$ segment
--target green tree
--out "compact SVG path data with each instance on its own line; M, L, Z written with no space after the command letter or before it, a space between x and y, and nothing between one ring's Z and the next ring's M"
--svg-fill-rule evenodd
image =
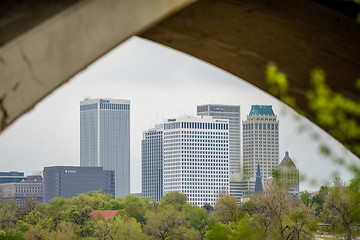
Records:
M79 230L79 226L76 225L70 222L68 222L62 221L58 226L57 231L54 231L49 233L50 237L49 239L56 240L73 240L77 239L77 234L76 234Z
M16 213L18 209L17 205L16 205L15 201L4 200L0 202L0 229L6 231L10 231L15 228L16 223L17 219L16 217Z
M102 210L117 210L124 209L126 204L124 198L117 197L116 199L112 199L108 201L106 201Z
M125 216L121 217L119 216L115 216L111 221L110 225L110 229L109 236L110 234L110 239L114 239L135 240L139 240L148 239L148 237L143 233L141 228L141 224L139 223L133 218Z
M311 210L310 210L305 205L301 204L297 206L290 212L290 220L288 224L290 231L292 240L293 239L298 239L296 240L305 239L313 239L314 237L314 232L316 231L317 227L317 222L316 222Z
M104 219L103 216L104 215L100 215L103 217L99 218L94 218L94 237L98 238L96 239L101 239L106 240L111 239L110 230L110 222Z
M24 240L24 238L23 238L21 233L0 233L0 239L3 240Z
M218 201L214 207L214 211L213 214L215 219L223 223L235 222L236 220L237 215L239 212L237 199L233 196L226 195L218 200Z
M186 204L187 202L187 197L186 195L181 193L177 191L172 191L174 192L170 192L163 197L161 201L161 203L165 204L182 205Z
M300 194L300 198L303 203L308 207L312 206L311 205L311 201L312 197L310 193L309 192L305 190L306 191L302 191Z
M262 194L257 194L257 195L253 197L248 201L241 206L241 207L243 211L248 213L251 217L249 220L249 227L255 232L256 232L259 237L265 239L268 235L271 223L272 223L272 216L270 212L268 211L267 207L263 202L262 200L263 196Z
M359 196L357 196L356 192L352 191L352 188L346 186L340 179L336 178L334 181L334 186L329 188L329 190L325 200L324 207L323 216L327 221L333 228L335 232L345 235L346 239L352 239L352 237L357 235L360 233L359 224L359 218L358 214L360 210Z
M80 229L78 233L79 237L85 237L92 236L94 231L93 227L90 214L92 210L90 206L89 206L85 205L80 205L78 206L74 205L70 205L70 207L67 212L68 215L67 220L68 222L72 222L80 227Z
M229 224L231 228L232 229L230 238L231 240L240 239L245 239L249 240L256 239L261 239L258 232L255 232L253 228L251 227L250 222L250 218L248 214L243 214L242 218L238 221L235 223L233 222Z
M37 205L36 207L25 216L24 216L23 220L18 220L16 225L19 230L23 232L29 230L30 226L34 226L39 225L36 227L41 228L51 230L51 231L56 229L56 224L53 220L51 216L51 214L46 213L46 209L47 209L46 205Z
M249 226L259 235L261 239L297 239L298 237L302 239L313 239L314 233L313 234L315 224L310 210L306 207L297 199L293 199L289 198L287 192L275 185L269 187L268 191L266 193L258 194L250 198L248 202L244 204L243 208L250 214Z
M203 237L200 232L194 229L195 228L192 228L188 229L184 229L184 234L183 232L182 239L185 240L191 240L202 239Z
M312 197L311 202L312 204L315 208L315 212L316 216L320 216L323 210L323 205L325 201L325 199L328 193L328 186L324 185L325 186L321 186L319 192Z
M175 239L180 236L184 233L185 217L183 213L176 207L170 204L166 204L156 209L146 211L145 215L145 219L146 223L144 226L144 230L147 234L155 239L161 239L163 240L167 238L170 239Z
M218 222L214 222L210 224L208 229L205 235L205 238L209 240L229 240L231 235L231 228L226 224L225 224Z
M105 205L105 202L110 200L113 196L110 194L102 194L100 189L100 191L88 192L90 193L84 194L80 194L68 200L70 205L83 206L87 206L91 208L91 209L98 210L103 209Z
M202 205L202 208L206 209L208 212L213 211L214 207L213 209L213 206L208 203L205 203L203 207Z
M27 231L23 234L24 239L27 240L44 240L51 239L50 237L50 233L48 229L45 229L43 228L39 225L33 226L35 225L31 225Z
M27 214L28 213L35 209L35 208L39 203L32 197L28 197L25 201L25 202L22 206L18 208L16 214L16 218L20 220L24 219L24 218Z
M314 113L316 123L337 139L342 142L342 144L356 155L360 157L360 126L359 122L360 116L360 102L356 100L343 96L343 95L333 91L326 83L326 74L321 68L315 68L310 75L310 83L312 88L306 93L308 105L308 109ZM288 94L289 84L286 75L278 70L276 65L273 63L269 63L266 72L266 81L269 86L269 92L299 112L299 113L304 115L304 113L298 108L294 98ZM324 153L330 156L331 151L329 147L322 143L318 145ZM359 166L352 165L347 167L360 174ZM354 88L360 89L360 79L357 79L354 83ZM333 157L333 160L344 165L344 161L338 157Z
M127 215L128 217L132 217L136 219L138 222L143 223L146 209L149 204L149 198L141 198L135 195L132 195L128 194L124 199L124 209L119 213L122 215Z
M360 177L358 177L353 179L352 179L348 188L350 197L353 198L354 201L358 203L360 203ZM360 223L360 207L358 204L357 207L354 208L352 212L352 215L354 219L357 223Z
M188 228L190 229L194 229L194 230L199 232L199 238L195 238L195 237L192 239L203 239L204 236L206 232L208 225L210 221L210 218L208 213L207 210L195 206L189 210L188 217Z

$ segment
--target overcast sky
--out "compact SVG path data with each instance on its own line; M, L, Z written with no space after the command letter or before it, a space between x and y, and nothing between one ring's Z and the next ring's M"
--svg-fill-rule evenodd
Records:
M314 179L318 182L315 186L308 180L301 182L300 190L316 190L320 184L331 181L335 170L343 179L347 181L353 177L344 167L338 166L319 154L317 141L313 140L315 135L330 145L333 152L344 157L348 161L358 163L358 159L351 153L347 153L341 145L315 126L311 126L307 120L297 120L293 111L282 105L279 101L235 76L190 56L144 39L132 38L109 53L76 76L69 82L59 88L41 102L31 111L25 114L0 135L0 154L1 166L0 171L22 171L29 175L36 171L42 171L45 166L78 166L80 162L80 114L79 103L86 97L127 99L131 101L131 192L141 192L141 180L138 173L141 168L141 154L140 143L143 130L149 129L166 118L173 118L185 115L196 115L196 105L211 103L220 104L232 104L241 106L241 118L245 120L250 111L251 105L273 105L273 109L280 122L280 161L284 158L285 151L289 151L290 156L300 170L309 179ZM301 133L298 129L305 125L308 130Z

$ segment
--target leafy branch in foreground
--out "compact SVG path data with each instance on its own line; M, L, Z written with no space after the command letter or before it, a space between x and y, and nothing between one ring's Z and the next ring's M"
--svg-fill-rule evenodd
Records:
M310 78L311 88L306 94L308 109L313 112L318 125L324 129L334 137L343 143L344 146L359 157L360 155L360 127L359 123L360 115L360 102L354 100L332 90L326 83L326 75L324 71L316 67L311 73ZM275 63L269 63L266 72L266 82L269 87L269 92L278 98L301 114L304 115L297 105L294 97L289 95L288 90L290 86L285 73L280 72ZM331 155L331 149L325 144L319 144L321 152L329 156ZM360 168L355 165L348 166L358 177L360 174ZM332 156L332 158L336 163L345 164L344 160L340 157ZM360 78L353 85L360 91Z

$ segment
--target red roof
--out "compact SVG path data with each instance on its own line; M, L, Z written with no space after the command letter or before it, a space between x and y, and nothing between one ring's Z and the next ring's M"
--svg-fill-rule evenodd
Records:
M118 211L119 210L93 210L91 213L91 218L94 218L95 214L98 213L102 214L105 220L106 219L112 219Z

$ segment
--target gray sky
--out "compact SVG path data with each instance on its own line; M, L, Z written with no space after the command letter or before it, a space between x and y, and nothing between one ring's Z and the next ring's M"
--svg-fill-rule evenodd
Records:
M331 182L333 172L337 171L344 180L348 181L352 176L346 169L335 165L318 152L317 142L313 140L314 135L326 142L335 154L342 156L352 163L360 161L353 154L347 153L338 142L330 138L316 126L312 126L306 119L297 120L293 111L271 96L236 77L220 69L185 54L146 40L138 38L132 38L109 53L73 78L70 82L65 84L41 102L31 111L20 118L0 135L0 156L1 166L0 171L24 171L26 175L30 175L34 171L42 171L45 166L80 165L80 123L79 102L86 97L97 98L114 98L131 100L131 192L141 192L141 180L138 175L141 169L140 144L143 130L153 127L155 123L161 123L163 118L171 118L187 115L196 115L196 106L200 104L214 103L219 104L235 104L241 106L241 118L244 120L254 104L271 105L280 122L280 161L284 158L285 151L289 151L290 156L302 173L306 175L307 179L315 179L319 181L316 185L310 184L309 180L301 182L300 190L313 190L325 182ZM306 126L306 131L300 134L299 127Z

